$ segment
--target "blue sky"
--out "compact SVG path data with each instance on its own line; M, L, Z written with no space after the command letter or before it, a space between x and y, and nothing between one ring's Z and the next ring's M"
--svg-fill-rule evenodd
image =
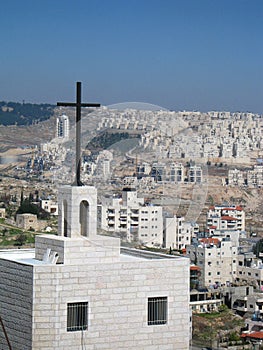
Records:
M75 81L83 81L83 102L99 102L104 105L130 101L136 101L150 103L174 110L219 110L263 112L263 0L86 0L9 0L1 3L0 16L0 41L1 45L0 66L0 100L56 103L56 101L72 101L75 97Z

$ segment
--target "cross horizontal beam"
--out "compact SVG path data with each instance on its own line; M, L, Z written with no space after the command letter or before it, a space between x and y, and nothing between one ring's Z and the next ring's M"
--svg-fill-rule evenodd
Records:
M79 103L63 102L57 102L57 106L74 107L76 107L78 104ZM80 106L83 107L100 107L101 105L97 103L81 103Z

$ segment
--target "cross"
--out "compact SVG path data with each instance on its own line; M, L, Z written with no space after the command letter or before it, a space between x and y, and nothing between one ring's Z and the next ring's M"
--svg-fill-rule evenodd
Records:
M94 103L81 103L81 82L77 82L76 85L76 102L57 102L57 106L74 107L76 107L76 156L75 165L76 173L75 180L72 185L75 186L83 186L83 184L80 179L81 154L81 107L100 107L100 104Z

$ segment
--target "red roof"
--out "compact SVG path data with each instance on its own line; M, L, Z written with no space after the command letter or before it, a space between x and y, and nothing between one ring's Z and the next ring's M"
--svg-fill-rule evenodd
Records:
M247 333L243 333L242 332L241 337L246 338L246 337L258 339L263 339L263 332L259 331L257 332Z
M190 269L191 271L200 270L200 267L196 266L190 266Z
M210 226L209 225L209 229L216 229L218 227L216 226L212 226L214 225Z
M237 206L233 207L226 207L221 209L223 210L234 211L232 210L242 211L243 210L241 206Z
M222 215L221 220L232 221L237 221L237 219L233 217L229 216L223 216Z
M200 243L201 242L205 244L216 244L216 245L220 243L218 242L220 242L218 238L213 238L209 237L211 238L204 238L200 239Z

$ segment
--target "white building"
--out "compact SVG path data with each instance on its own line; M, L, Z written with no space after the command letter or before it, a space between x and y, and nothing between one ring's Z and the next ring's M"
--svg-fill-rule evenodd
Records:
M202 181L202 168L199 166L190 166L190 168L188 170L188 182L193 183L201 183Z
M48 199L43 199L40 204L42 209L43 209L52 215L57 216L58 214L58 204L54 200Z
M6 209L4 208L0 208L0 219L4 219L6 214Z
M251 170L247 171L247 185L250 187L262 187L263 185L263 166L261 165L255 165L253 169L254 170Z
M8 350L7 336L13 350L44 350L49 349L66 350L86 348L92 350L140 349L149 350L155 349L188 350L191 326L189 303L189 259L182 257L177 257L128 249L120 249L120 243L118 238L98 236L96 232L97 193L94 187L87 186L77 187L65 186L59 189L59 235L42 235L36 237L35 251L21 250L0 251L0 313L6 334L0 327L0 339L1 349Z
M56 122L56 137L63 138L68 138L69 136L69 120L68 116L64 115L57 117Z
M143 198L138 198L136 190L129 188L124 188L122 192L122 196L120 197L103 198L101 208L101 223L100 225L102 229L111 232L122 233L126 238L128 242L136 241L149 246L156 246L161 247L163 243L163 226L162 207L150 205L145 203Z
M200 279L200 284L203 286L208 286L216 284L216 283L223 284L233 283L237 275L237 261L238 247L234 246L230 239L224 238L221 241L217 238L206 238L199 240L198 246L190 245L192 246L187 246L187 255L193 263L200 267L201 274Z
M244 179L243 172L241 170L235 169L230 169L228 172L228 184L231 186L240 186L244 185Z
M238 260L237 271L236 282L239 284L243 284L252 285L256 288L261 291L263 291L263 266L262 259L258 258L252 253L244 253L238 255Z
M245 213L242 207L234 205L235 206L214 206L210 207L207 216L207 225L208 229L211 227L217 230L234 230L245 231Z
M169 178L169 182L182 183L184 182L184 165L183 167L182 163L173 163L171 164L170 165Z
M186 245L190 245L194 232L194 226L189 222L185 222L185 219L183 217L179 217L173 216L175 217L169 217L165 218L164 239L164 247L170 249L168 248L179 250L185 249Z

